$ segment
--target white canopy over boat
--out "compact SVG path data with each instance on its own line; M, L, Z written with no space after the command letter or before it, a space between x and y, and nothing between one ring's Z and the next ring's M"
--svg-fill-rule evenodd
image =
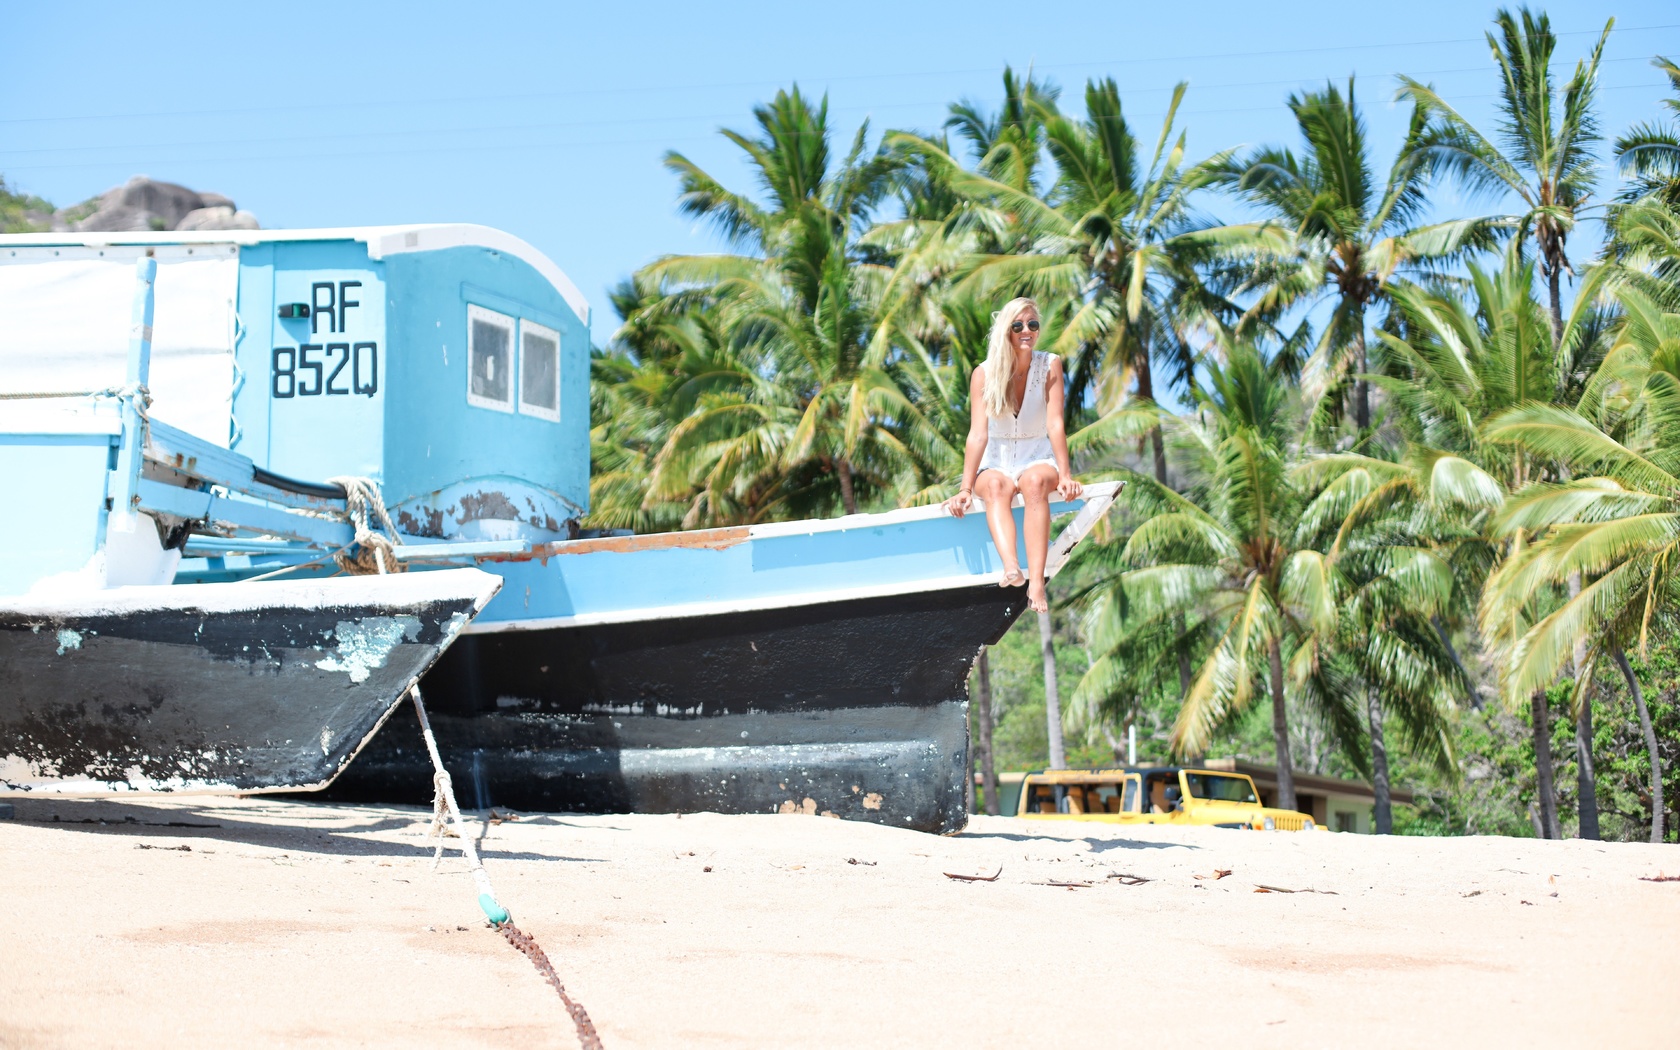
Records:
M158 263L151 371L152 416L223 448L229 444L237 319L238 247L229 243L146 247L131 245L8 249L0 257L0 396L80 394L120 387L125 380L136 258L151 251Z

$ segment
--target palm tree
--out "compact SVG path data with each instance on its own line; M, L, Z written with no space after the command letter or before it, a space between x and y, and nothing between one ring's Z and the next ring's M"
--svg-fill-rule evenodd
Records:
M1503 685L1508 694L1545 687L1571 657L1578 639L1586 639L1587 654L1575 681L1576 702L1583 702L1594 665L1609 658L1628 676L1623 650L1637 645L1643 655L1652 632L1680 625L1680 354L1680 314L1664 312L1633 289L1623 289L1619 297L1627 317L1620 336L1576 409L1539 404L1514 408L1489 424L1489 438L1568 464L1570 480L1532 485L1511 499L1498 527L1519 541L1518 549L1489 581L1483 603L1484 620L1508 618L1533 591L1577 577L1590 582L1515 638ZM1653 733L1646 733L1653 771L1653 802L1660 811L1660 763ZM1629 685L1643 728L1650 721L1635 679ZM1660 814L1653 820L1653 841L1661 841Z
M677 492L668 486L657 492L653 484L656 459L692 407L695 395L737 363L730 361L721 335L703 312L662 315L645 308L658 299L657 292L630 278L611 291L611 301L624 323L607 348L591 353L591 523L596 526L649 532L679 529L703 489L698 484Z
M966 99L952 105L945 125L969 142L979 170L1022 193L1036 192L1039 187L1038 172L1043 160L1044 125L1043 114L1046 108L1053 109L1060 90L1053 85L1034 78L1030 70L1023 79L1007 65L1003 73L1004 101L996 113L988 115L981 103Z
M1392 833L1391 787L1385 725L1388 714L1398 717L1413 756L1431 759L1441 772L1451 771L1452 759L1443 710L1453 695L1469 695L1474 689L1436 623L1452 606L1459 586L1452 562L1453 523L1431 492L1418 488L1416 466L1349 453L1311 458L1296 473L1315 488L1318 479L1328 479L1306 510L1298 534L1314 538L1311 551L1301 552L1303 593L1315 596L1311 627L1291 664L1298 690L1329 694L1343 692L1364 696L1363 713L1370 742L1375 832ZM1334 695L1321 695L1314 707L1334 708Z
M1616 280L1636 286L1644 296L1668 309L1680 308L1680 67L1664 57L1652 62L1668 76L1676 96L1663 101L1673 115L1668 128L1652 124L1638 125L1614 143L1620 173L1631 180L1608 210L1607 221L1610 235L1606 253L1617 268Z
M674 429L656 467L655 476L680 489L703 468L712 500L743 488L749 492L767 476L817 471L833 477L844 512L858 512L860 484L874 494L899 467L902 451L880 421L900 399L879 354L871 354L875 302L889 270L859 243L875 208L890 189L894 159L867 149L868 123L858 130L848 154L836 163L830 152L826 98L814 106L796 87L753 111L762 135L724 132L746 155L768 200L763 204L729 189L680 153L668 153L665 164L681 178L683 212L708 219L745 254L667 257L638 275L665 293L650 309L662 314L689 312L699 306L714 313L734 352L749 360L731 390Z
M1498 34L1488 32L1487 41L1500 73L1499 106L1501 121L1497 142L1484 135L1429 87L1404 76L1402 92L1439 117L1419 152L1432 168L1453 173L1474 190L1516 194L1525 209L1501 220L1516 230L1519 242L1532 237L1547 285L1554 344L1561 344L1563 329L1560 283L1563 272L1575 273L1567 256L1567 239L1589 207L1596 182L1596 162L1591 149L1599 134L1593 108L1600 57L1615 20L1609 19L1588 59L1579 63L1560 93L1555 90L1550 66L1557 39L1544 12L1536 14L1525 7L1516 13L1501 8L1494 19Z
M1217 181L1268 213L1268 221L1239 227L1247 238L1228 237L1232 248L1250 252L1257 260L1248 284L1260 293L1250 309L1248 321L1315 304L1327 295L1336 303L1305 368L1310 408L1317 410L1319 397L1342 386L1353 373L1353 416L1361 437L1369 432L1371 421L1367 352L1367 310L1385 297L1388 284L1405 268L1423 270L1492 242L1487 223L1468 219L1415 227L1424 209L1426 173L1416 155L1427 121L1424 107L1414 106L1406 141L1380 185L1374 178L1365 122L1354 98L1354 80L1350 77L1345 95L1332 83L1322 91L1291 95L1288 101L1306 148L1300 156L1283 147L1264 147L1223 167Z
M1322 624L1323 603L1307 593L1317 553L1297 546L1307 498L1289 468L1298 431L1287 384L1271 371L1252 344L1227 344L1225 364L1210 363L1196 414L1175 425L1189 486L1183 495L1148 475L1131 473L1131 509L1141 518L1115 560L1120 571L1094 591L1089 633L1098 656L1080 687L1082 694L1114 685L1127 651L1179 642L1181 633L1206 641L1198 647L1199 664L1173 729L1170 746L1180 755L1204 752L1218 728L1263 695L1270 697L1278 774L1278 806L1293 809L1296 803L1289 737L1286 667ZM1331 705L1321 710L1350 754L1358 755L1358 716L1333 689L1302 694Z
M1394 423L1407 440L1408 491L1434 508L1439 523L1453 527L1453 561L1460 578L1458 607L1468 606L1513 540L1491 530L1491 517L1507 495L1525 487L1547 464L1506 443L1491 441L1482 428L1483 421L1525 405L1548 405L1558 397L1560 368L1545 310L1533 297L1535 263L1522 261L1519 244L1511 243L1499 271L1469 264L1468 298L1452 282L1430 287L1401 283L1391 293L1404 324L1405 336L1380 333L1379 375L1373 378L1392 404ZM1542 829L1547 836L1558 836L1548 697L1542 687L1529 694ZM1586 357L1597 317L1589 290L1582 291L1563 330L1563 357ZM1538 607L1508 610L1508 618L1496 625L1482 618L1491 639L1512 639L1526 629L1526 617L1541 614ZM1531 596L1543 603L1552 599L1549 593Z
M1670 126L1664 127L1651 123L1637 125L1615 141L1614 150L1620 174L1633 180L1621 196L1624 201L1655 200L1674 208L1680 206L1680 67L1670 59L1658 56L1651 61L1668 79L1676 97L1664 100L1664 105L1671 113Z
M1291 697L1322 716L1355 765L1364 768L1361 722L1369 726L1378 829L1391 830L1383 703L1398 717L1414 754L1451 765L1441 705L1452 690L1470 691L1467 677L1431 621L1451 603L1457 581L1448 557L1426 543L1417 528L1426 520L1401 498L1410 467L1357 455L1319 456L1291 465L1294 415L1280 383L1249 348L1237 348L1226 367L1211 366L1212 387L1201 420L1182 423L1194 487L1185 497L1141 479L1146 518L1132 534L1118 560L1119 572L1095 588L1087 628L1098 657L1078 689L1075 703L1113 717L1149 666L1148 655L1186 623L1203 664L1173 732L1173 747L1182 753L1204 750L1214 729L1246 706L1256 688L1270 691L1280 774L1279 806L1293 806L1293 781L1285 713Z

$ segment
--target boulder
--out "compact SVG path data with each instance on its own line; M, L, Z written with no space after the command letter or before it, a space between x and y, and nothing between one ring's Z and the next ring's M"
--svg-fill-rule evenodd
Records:
M255 216L246 211L237 211L231 204L203 207L187 213L175 227L177 231L198 230L252 230L260 228Z
M256 229L261 228L252 214L238 210L231 199L221 194L196 192L184 186L136 176L124 184L80 205L58 211L54 216L53 228L77 231L106 231Z

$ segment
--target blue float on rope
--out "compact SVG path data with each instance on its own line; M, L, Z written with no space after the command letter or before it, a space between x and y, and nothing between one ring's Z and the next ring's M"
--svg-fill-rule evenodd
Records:
M479 894L478 902L481 908L491 922L495 925L500 926L510 921L510 914L488 893Z

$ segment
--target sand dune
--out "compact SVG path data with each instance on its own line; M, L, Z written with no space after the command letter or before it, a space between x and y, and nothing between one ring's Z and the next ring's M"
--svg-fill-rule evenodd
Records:
M1395 839L1194 829L1122 829L983 818L949 839L810 816L538 816L481 827L486 864L515 920L540 941L610 1048L693 1046L903 1046L1024 1047L1194 1040L1201 1046L1461 1045L1672 1046L1680 1024L1672 946L1680 939L1680 884L1639 878L1680 872L1676 847L1500 839ZM484 922L458 853L431 872L424 810L249 800L98 802L23 799L0 829L7 892L0 896L0 1047L289 1045L570 1047L577 1041L555 995ZM997 881L955 881L945 874L992 876Z

